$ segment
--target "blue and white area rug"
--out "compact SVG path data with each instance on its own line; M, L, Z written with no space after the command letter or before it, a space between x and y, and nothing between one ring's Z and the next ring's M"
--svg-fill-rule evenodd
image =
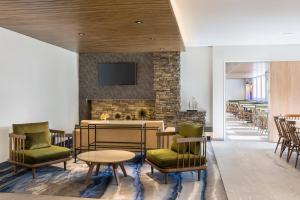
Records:
M31 170L22 170L14 176L12 173L0 173L0 192L23 193L41 195L66 196L116 200L154 200L167 200L184 199L197 200L205 199L205 193L207 181L207 172L202 170L201 177L201 182L197 181L197 172L173 173L169 175L169 184L164 184L164 175L155 170L153 176L150 172L150 166L145 163L142 165L139 158L136 158L125 165L128 176L124 177L121 170L119 168L120 184L121 185L117 186L113 177L111 168L107 166L101 166L98 176L94 175L89 183L85 183L85 178L89 167L83 162L74 163L70 161L67 166L67 170L63 172L63 164L54 165L37 169L36 179L32 180ZM210 164L208 159L208 165Z

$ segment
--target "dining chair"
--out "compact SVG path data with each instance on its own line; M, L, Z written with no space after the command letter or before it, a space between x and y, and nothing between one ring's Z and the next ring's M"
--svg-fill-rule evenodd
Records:
M280 155L281 158L283 154L283 153L287 147L288 150L288 156L289 154L292 146L291 145L291 139L289 133L288 127L287 126L287 122L285 118L280 118L279 121L280 126L282 131L283 137L281 148ZM287 163L289 160L287 155L287 157Z
M279 116L274 116L274 120L278 133L279 137L277 143L277 144L274 152L275 154L279 146L279 144L283 142L283 138L284 138L280 124L279 120Z
M290 134L291 140L291 150L288 155L288 161L289 161L293 152L296 152L297 155L296 156L295 169L297 166L298 160L300 152L300 141L298 133L299 135L299 130L297 130L295 126L296 124L296 122L294 121L287 121L287 126Z

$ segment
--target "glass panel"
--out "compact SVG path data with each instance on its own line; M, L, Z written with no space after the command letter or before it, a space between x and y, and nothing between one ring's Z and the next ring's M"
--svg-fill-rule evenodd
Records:
M253 96L252 94L254 101L257 97L256 92L256 84L257 86L256 82L256 78L253 78L252 82L253 80Z
M265 100L266 100L266 79L265 75L263 75L261 80L262 84L261 83L262 89L262 99Z
M257 93L257 99L261 99L262 97L262 80L261 76L259 77L257 77L256 89Z

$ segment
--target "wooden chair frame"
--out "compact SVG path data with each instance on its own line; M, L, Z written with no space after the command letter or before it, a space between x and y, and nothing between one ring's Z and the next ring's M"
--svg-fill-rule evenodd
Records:
M64 170L66 170L66 167L67 161L71 160L71 156L62 159L54 160L47 162L40 163L36 164L31 164L25 163L25 154L24 156L25 144L26 136L24 135L16 134L13 133L9 134L9 158L8 162L14 165L15 167L14 169L16 174L17 170L17 167L20 166L31 168L32 172L32 174L33 180L36 176L36 168L46 166L57 163L64 162ZM61 130L57 130L49 129L50 133L51 143L52 145L61 146L65 147L65 143L66 139L65 136L65 132Z
M289 161L293 152L296 152L296 156L295 169L297 166L300 153L300 143L299 132L299 128L297 131L297 128L295 126L296 122L294 121L287 121L287 124L289 131L291 139L291 152L290 150L288 157L288 159Z
M165 184L169 183L168 182L168 173L178 172L197 171L198 173L198 181L200 181L201 170L205 170L207 169L206 162L206 146L207 140L205 136L201 137L178 138L176 139L177 145L177 166L173 168L162 168L158 166L152 162L147 159L145 160L151 167L151 174L153 174L154 168L156 169L165 175ZM160 149L165 148L165 144L166 144L168 149L169 149L169 137L178 134L178 132L158 132L157 135L157 139L158 149ZM201 148L197 155L196 153L194 157L195 158L191 158L189 153L187 156L188 160L188 164L189 165L185 166L185 160L186 162L184 155L185 155L183 151L182 158L179 157L180 151L179 153L180 145L183 145L184 147L188 147L188 152L190 152L191 148L191 146L194 146L194 151L195 153L197 147L197 143L199 144ZM167 137L166 143L165 141L164 137ZM202 163L203 159L204 157L205 163ZM196 156L197 157L199 157L199 161L198 158L196 160Z
M276 147L274 152L275 154L278 148L280 143L282 143L283 137L283 135L279 120L279 116L274 116L274 120L278 133L279 138L278 139Z
M279 119L283 135L283 136L282 146L280 156L281 157L285 149L288 148L287 162L289 162L292 152L296 151L297 150L296 145L297 147L297 141L295 138L294 132L295 132L294 128L295 122L292 120L300 120L300 114L286 114L281 116L281 119ZM298 157L297 155L296 166L297 164Z
M292 148L291 138L290 135L289 130L287 124L287 122L285 118L280 118L279 121L280 126L282 131L283 137L281 148L280 155L281 158L282 156L284 151L287 147L288 151L287 162L289 161L289 155Z

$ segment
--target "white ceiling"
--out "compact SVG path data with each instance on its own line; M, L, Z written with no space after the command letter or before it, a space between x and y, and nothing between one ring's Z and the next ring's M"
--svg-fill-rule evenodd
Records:
M279 44L300 44L300 0L171 0L174 11L184 40L186 46L208 46L231 45L256 45Z
M268 71L269 67L269 63L267 62L228 62L230 63L226 63L226 77L227 79L242 78L251 78L263 75Z

